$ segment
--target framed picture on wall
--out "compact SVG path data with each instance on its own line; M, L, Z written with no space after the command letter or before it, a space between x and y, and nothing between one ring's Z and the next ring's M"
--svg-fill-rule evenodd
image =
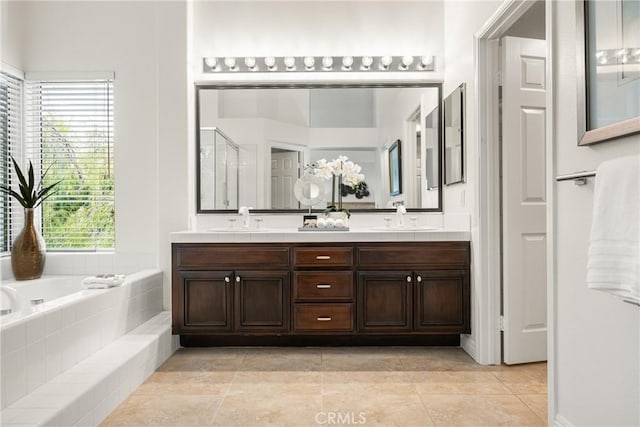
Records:
M588 145L611 140L640 132L640 3L636 0L622 0L606 1L586 0L576 2L578 10L578 28L581 37L578 48L578 88L579 138L578 145Z
M402 193L402 183L401 160L401 142L399 139L390 146L389 151L389 165L390 187L390 196L396 196Z

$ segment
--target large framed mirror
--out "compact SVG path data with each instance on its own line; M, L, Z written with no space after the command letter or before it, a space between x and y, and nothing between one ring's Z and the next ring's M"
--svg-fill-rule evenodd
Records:
M252 206L254 212L301 212L306 209L295 196L294 186L297 179L307 173L312 165L345 157L359 167L365 185L341 188L343 206L353 212L371 212L392 210L401 203L410 211L442 212L442 120L439 106L442 101L442 86L438 83L404 84L397 83L371 84L268 84L252 85L197 83L196 88L196 185L197 213L227 213L237 211L240 206ZM390 186L390 155L394 143L402 140L402 154L399 158L402 188L393 195ZM314 211L323 211L330 203L332 179L325 179L327 199L314 206Z

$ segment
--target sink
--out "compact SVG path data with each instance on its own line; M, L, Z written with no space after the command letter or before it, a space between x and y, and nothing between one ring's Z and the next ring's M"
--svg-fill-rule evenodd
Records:
M373 230L380 231L388 231L392 232L405 231L428 231L441 230L437 227L425 226L392 226L388 227L384 226L378 227L372 227Z
M259 233L268 232L272 230L268 228L259 228L261 229L253 228L236 228L222 227L217 228L210 228L206 230L207 232L228 233Z

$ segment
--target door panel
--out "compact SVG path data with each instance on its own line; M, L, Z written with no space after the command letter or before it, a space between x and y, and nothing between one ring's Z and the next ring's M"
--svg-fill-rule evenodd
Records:
M232 289L226 279L230 279L232 273L215 271L189 272L180 272L180 279L184 288L184 327L187 329L191 328L200 330L204 328L214 331L231 331L232 327L231 316Z
M285 332L289 327L290 283L290 274L286 271L237 271L235 278L235 330L242 331Z
M298 166L298 157L299 153L295 151L289 152L283 152L271 153L271 209L294 209L298 208L298 203L293 191L294 184L298 178L299 173Z
M461 270L444 270L442 271L422 271L416 273L416 290L414 311L415 315L415 330L419 331L442 332L469 332L469 315L467 294L469 289L468 274Z
M502 40L503 76L502 139L503 269L504 338L504 361L508 364L523 363L546 360L546 199L545 189L546 163L546 80L545 69L546 41L506 37Z
M387 332L410 331L412 326L411 322L412 316L412 276L410 271L402 272L358 272L358 309L357 313L359 330L365 332L383 333Z

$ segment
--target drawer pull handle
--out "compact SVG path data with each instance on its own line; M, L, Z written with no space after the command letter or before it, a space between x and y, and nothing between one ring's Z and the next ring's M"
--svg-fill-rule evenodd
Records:
M330 317L317 317L317 320L320 321L330 321L333 319Z
M331 256L325 255L317 255L316 258L316 260L327 260L331 259Z
M317 283L316 288L321 289L328 289L332 287L332 285L330 284L318 284Z

